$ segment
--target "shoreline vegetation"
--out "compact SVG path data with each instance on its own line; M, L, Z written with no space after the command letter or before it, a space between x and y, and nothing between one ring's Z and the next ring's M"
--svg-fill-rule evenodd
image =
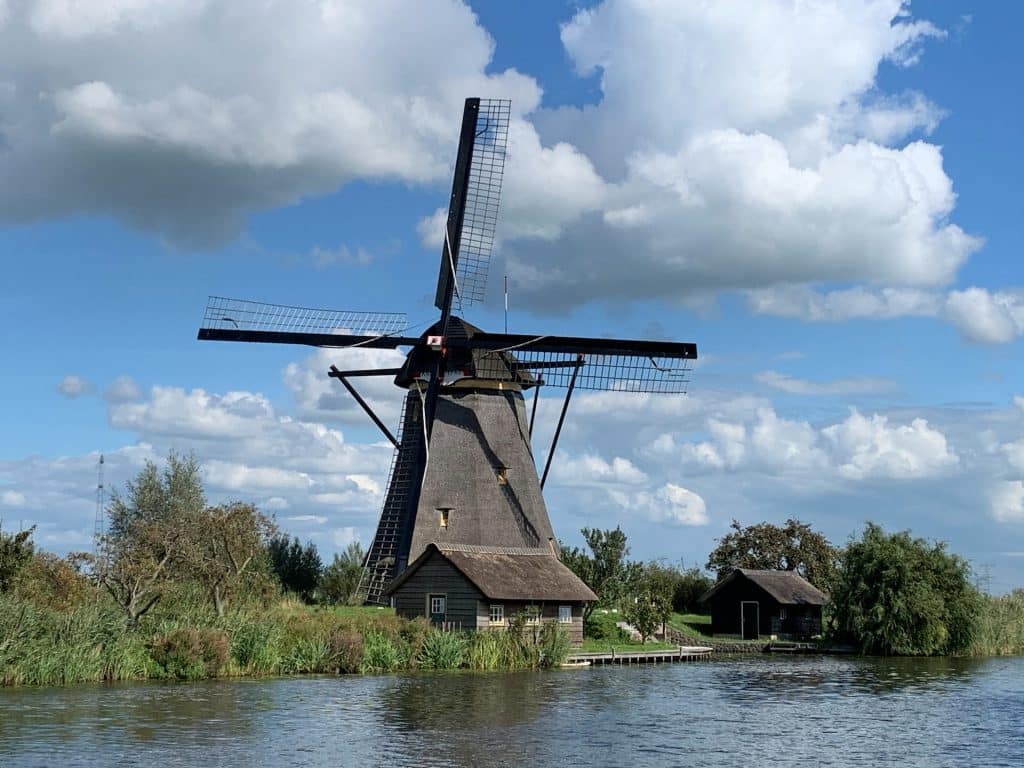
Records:
M380 673L422 670L512 670L554 667L570 653L569 634L555 622L530 623L525 616L511 616L507 628L474 632L439 631L425 619L404 619L389 609L360 606L362 548L355 542L325 567L312 543L303 546L249 503L207 505L196 460L171 453L162 470L151 462L110 501L108 529L93 554L73 553L63 557L35 549L32 530L0 534L0 686L157 679L195 680L204 678L325 673ZM970 584L970 565L938 544L912 538L908 532L889 534L869 522L862 535L840 550L800 521L789 520L784 528L765 523L743 528L737 522L710 555L707 568L722 578L734 567L793 570L816 581L833 598L824 615L822 648L842 643L866 655L983 656L1024 654L1024 588L999 597L986 594ZM664 624L671 640L714 645L735 640L710 635L710 620L695 610L715 580L700 568L628 561L627 536L619 530L582 530L587 550L561 545L563 561L601 597L584 612L583 651L658 649L668 644L649 642ZM619 625L635 628L638 640Z

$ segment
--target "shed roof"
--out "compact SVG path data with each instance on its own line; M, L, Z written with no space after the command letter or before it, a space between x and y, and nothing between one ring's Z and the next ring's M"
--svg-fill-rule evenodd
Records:
M540 549L534 550L516 548L515 552L503 551L487 551L477 547L441 548L431 543L421 556L408 567L403 574L387 588L386 594L390 594L412 577L422 564L435 552L446 560L469 580L487 599L499 600L591 602L597 600L596 594L551 552Z
M828 603L828 596L800 576L795 571L767 570L737 568L702 596L701 601L707 601L726 585L740 578L745 578L760 587L781 605L797 605L801 604L822 605Z

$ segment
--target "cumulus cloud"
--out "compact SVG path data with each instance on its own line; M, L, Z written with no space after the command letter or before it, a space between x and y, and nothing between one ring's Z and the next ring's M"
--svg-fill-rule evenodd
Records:
M142 399L142 393L139 387L131 377L127 376L120 376L115 379L107 388L104 392L103 397L108 403L115 404L134 402Z
M990 503L991 517L1000 522L1017 522L1024 521L1024 482L1018 481L999 482L993 490L990 497Z
M919 138L933 129L942 113L920 94L880 94L875 80L880 63L914 64L925 39L943 35L930 24L912 20L898 0L862 4L836 3L743 2L727 4L655 4L626 0L608 0L579 13L561 30L564 46L581 75L600 71L602 99L595 105L539 111L534 119L543 141L570 140L591 162L605 184L603 192L564 218L559 243L507 242L508 274L519 283L518 295L539 305L599 298L683 298L725 290L757 290L802 283L842 281L874 283L906 291L948 284L979 241L948 221L956 200L939 148Z
M66 375L58 384L56 390L62 395L70 399L72 399L95 392L95 388L91 382L77 375Z
M611 497L624 511L633 514L639 514L654 522L688 526L702 526L709 522L704 499L699 495L681 486L671 483L666 483L653 492L642 491L634 493L629 493L613 489L608 492Z
M557 478L562 485L571 486L577 485L584 486L588 485L619 484L635 485L647 481L647 476L628 459L616 456L610 462L597 455L587 454L565 458L556 456L553 463L553 479Z
M453 157L462 98L474 94L513 98L517 114L535 107L541 94L534 81L511 70L486 75L494 44L467 5L449 0L428 0L409 4L297 0L118 0L106 3L30 0L8 6L7 22L0 27L0 70L9 74L2 110L0 173L8 182L0 192L0 220L20 221L93 212L112 213L132 225L153 230L181 245L207 245L238 233L243 211L275 206L333 190L353 178L429 182L443 180Z
M953 291L948 294L945 309L945 315L967 340L982 344L1005 343L1015 340L1024 332L1024 293L1003 291L991 292L981 288L974 287L961 291Z
M26 505L26 499L25 495L17 491L9 490L0 491L0 505L10 507L20 507Z
M845 421L822 430L823 436L831 443L840 473L848 478L859 479L870 476L900 479L912 479L932 476L958 464L958 456L951 450L943 433L929 426L925 419L915 418L908 425L890 426L887 417L875 413L869 419L853 409Z

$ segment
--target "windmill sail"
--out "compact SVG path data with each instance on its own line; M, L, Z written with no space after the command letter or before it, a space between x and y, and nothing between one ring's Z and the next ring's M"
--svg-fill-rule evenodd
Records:
M467 99L445 233L435 305L445 312L447 291L451 290L456 305L461 309L484 300L491 254L493 250L507 148L511 104L509 100L485 99ZM450 285L453 266L456 278L454 286Z

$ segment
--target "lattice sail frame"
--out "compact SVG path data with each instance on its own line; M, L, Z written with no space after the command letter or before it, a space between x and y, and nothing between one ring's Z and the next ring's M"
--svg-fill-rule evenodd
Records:
M214 296L210 296L201 325L201 329L225 330L266 331L347 335L388 335L400 333L408 328L407 316L403 313L365 312L322 309L273 304Z
M488 379L512 381L528 386L568 387L572 382L574 371L578 369L573 387L586 390L655 394L685 394L690 380L691 369L687 358L618 354L584 354L518 349L513 352L505 351L480 351L482 359L494 362L486 367Z
M502 99L481 99L476 124L476 131L468 183L456 272L457 292L453 301L460 310L484 300L491 256L494 245L507 147L511 108L511 101Z

